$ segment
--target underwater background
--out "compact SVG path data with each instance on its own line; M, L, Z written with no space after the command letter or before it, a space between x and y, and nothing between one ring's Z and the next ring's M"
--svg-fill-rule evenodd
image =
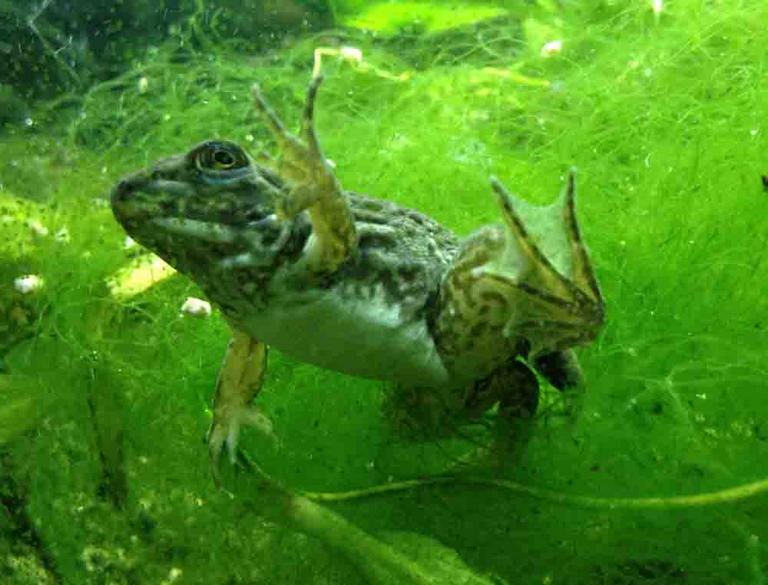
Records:
M765 584L768 580L768 221L768 70L768 4L762 0L570 0L406 2L308 0L0 1L0 584L363 584ZM229 334L222 317L181 308L187 298L204 296L191 281L174 275L129 241L112 216L107 195L120 176L212 137L229 138L255 153L266 143L267 132L252 107L248 89L255 81L285 120L297 121L313 69L326 75L315 115L320 139L344 186L423 211L461 235L500 218L487 179L493 174L534 203L550 202L569 166L579 167L579 218L607 303L607 323L599 339L578 351L588 384L578 414L566 413L561 394L545 386L530 441L516 464L457 477L439 475L475 446L464 434L428 441L401 429L401 414L386 408L387 386L304 365L274 351L259 403L274 422L279 449L246 429L241 440L248 465L225 469L224 490L213 487L204 437L210 421L210 398Z

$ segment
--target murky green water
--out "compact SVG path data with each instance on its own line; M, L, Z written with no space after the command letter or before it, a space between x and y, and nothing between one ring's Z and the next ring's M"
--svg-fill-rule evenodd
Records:
M766 56L763 39L768 7L759 1L437 2L257 1L95 3L0 3L0 342L0 583L511 584L763 584L766 580L768 441L766 205ZM274 439L244 425L237 465L222 465L221 490L214 487L205 437L213 417L211 399L231 331L215 299L211 315L187 299L205 299L217 286L176 275L126 236L110 210L109 192L121 177L211 138L231 140L252 155L277 150L250 97L254 81L291 131L298 128L309 80L319 72L326 77L317 99L315 122L325 156L342 187L424 212L461 238L502 218L487 178L495 175L516 195L536 205L550 204L572 166L578 167L578 220L605 300L606 320L596 339L575 349L585 377L580 393L559 393L538 368L539 409L526 425L494 405L468 422L446 418L442 395L324 370L274 346L257 404L273 425ZM355 361L368 338L362 332L333 351ZM304 350L321 337L311 319L295 337ZM545 254L565 273L572 252L547 249ZM559 226L555 217L548 228L528 227L539 242ZM191 157L192 179L212 176ZM364 320L368 296L354 307Z

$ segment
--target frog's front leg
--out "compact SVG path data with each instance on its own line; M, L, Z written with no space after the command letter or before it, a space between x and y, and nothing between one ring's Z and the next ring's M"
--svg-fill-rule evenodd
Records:
M315 272L334 272L356 249L358 241L353 217L340 184L323 154L314 127L314 104L322 76L313 78L309 88L301 124L300 138L286 131L285 126L263 97L257 84L252 89L256 109L264 116L277 143L279 153L276 172L288 183L289 189L286 196L276 202L277 215L285 219L291 219L304 210L308 210L313 230L305 251L308 270Z
M242 332L234 330L217 381L213 407L213 419L207 437L214 480L220 486L220 460L222 452L226 446L231 462L235 461L240 429L242 425L253 425L269 437L273 438L271 421L251 403L262 387L266 371L267 361L267 345Z

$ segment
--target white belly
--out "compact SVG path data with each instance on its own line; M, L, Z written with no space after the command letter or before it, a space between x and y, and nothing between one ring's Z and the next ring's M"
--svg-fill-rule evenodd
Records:
M387 303L382 290L370 298L360 298L341 294L332 289L306 291L299 294L282 292L276 295L266 310L251 314L237 323L245 332L296 359L322 367L359 377L400 382L412 386L446 386L449 377L438 354L424 319L403 319L397 306Z

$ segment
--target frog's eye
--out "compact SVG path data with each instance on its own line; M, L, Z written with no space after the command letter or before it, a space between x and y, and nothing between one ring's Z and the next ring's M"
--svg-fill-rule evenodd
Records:
M231 153L223 149L219 149L214 151L212 156L215 167L221 169L225 169L233 167L235 164L235 157Z
M211 141L203 144L196 149L193 154L195 165L199 170L206 171L223 171L242 168L248 166L248 161L247 157L241 148L234 144L226 142L216 141Z

